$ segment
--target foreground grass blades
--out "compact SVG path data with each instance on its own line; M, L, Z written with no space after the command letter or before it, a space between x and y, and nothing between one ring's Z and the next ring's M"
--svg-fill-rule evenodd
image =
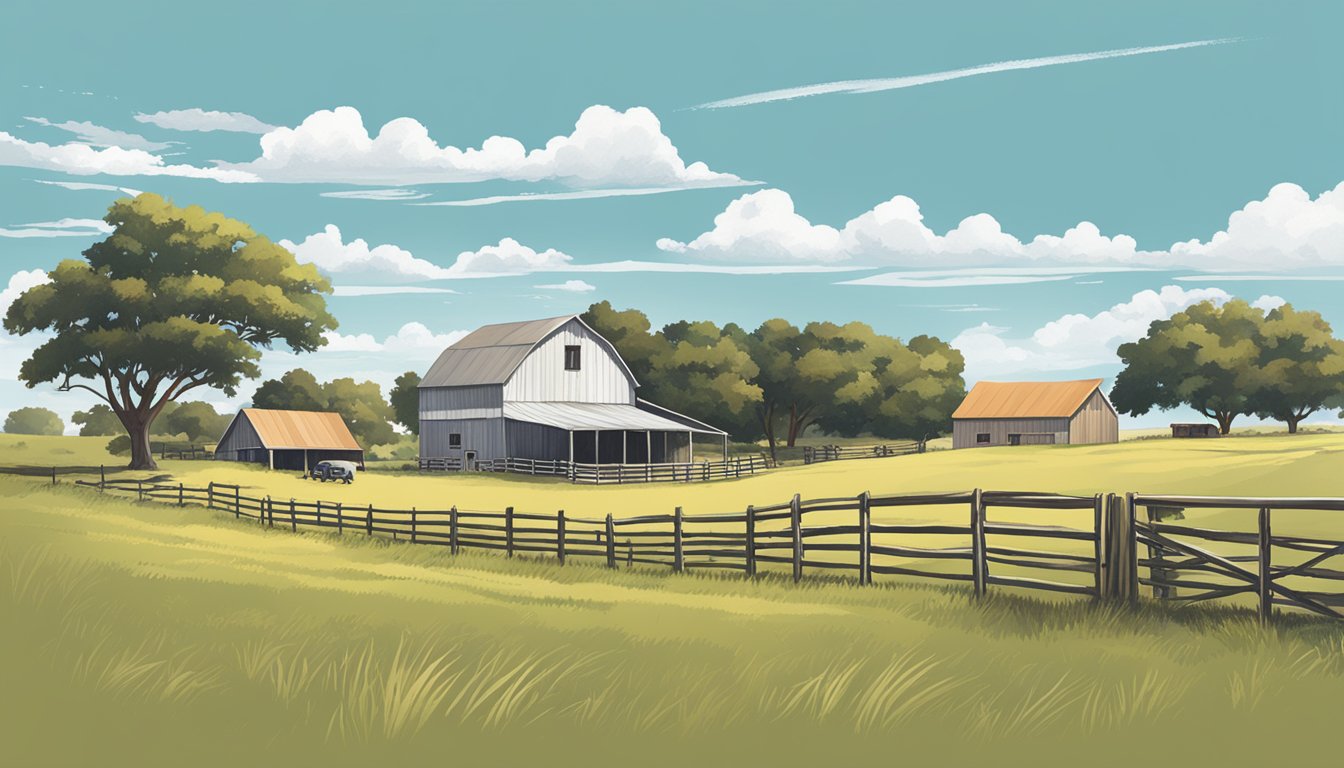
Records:
M204 510L143 504L31 480L0 478L5 504L0 541L0 599L5 617L2 727L7 761L17 764L205 764L471 763L781 764L902 756L940 765L992 758L997 764L1122 763L1157 751L1195 753L1235 765L1259 756L1310 755L1334 721L1344 681L1344 628L1328 623L1292 618L1266 630L1239 610L1128 610L1077 600L1050 602L1003 592L977 604L966 590L902 583L861 590L847 585L728 578L514 560L468 553L453 559L441 548L254 528ZM1274 733L1273 739L1227 739L1224 733Z

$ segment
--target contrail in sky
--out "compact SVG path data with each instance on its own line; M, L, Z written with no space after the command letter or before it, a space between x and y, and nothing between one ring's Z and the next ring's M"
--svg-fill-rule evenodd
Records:
M1195 41L1157 46L1139 47L998 62L966 68L912 76L840 81L754 93L700 104L692 109L716 109L738 107L836 93L869 93L906 88L995 73L1140 55L1239 42L1246 38L1235 37Z

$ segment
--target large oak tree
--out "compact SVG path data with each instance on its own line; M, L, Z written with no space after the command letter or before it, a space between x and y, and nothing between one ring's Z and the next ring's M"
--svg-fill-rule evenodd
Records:
M330 285L311 264L298 264L294 255L239 221L195 206L182 208L155 194L114 201L105 219L114 232L84 252L84 261L64 260L51 273L51 282L28 289L11 305L3 324L16 335L49 330L53 335L22 364L19 377L29 387L55 381L63 390L82 389L94 394L112 409L131 437L131 468L156 468L149 446L150 427L166 405L197 387L213 387L232 397L242 379L258 377L260 350L281 342L298 352L313 351L323 344L322 333L337 326L321 294L330 292Z

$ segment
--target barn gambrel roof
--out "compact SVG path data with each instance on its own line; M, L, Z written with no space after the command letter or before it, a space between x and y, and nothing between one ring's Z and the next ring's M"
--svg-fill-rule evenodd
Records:
M482 326L443 351L420 382L420 387L449 387L505 384L527 357L536 347L571 321L580 323L609 350L625 371L633 386L639 386L628 367L610 342L594 331L577 314L529 321L497 324Z

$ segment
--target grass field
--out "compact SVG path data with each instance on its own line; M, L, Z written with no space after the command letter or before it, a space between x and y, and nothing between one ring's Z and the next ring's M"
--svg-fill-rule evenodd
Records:
M254 528L202 509L143 504L35 479L0 477L0 599L5 619L0 730L8 765L442 764L802 765L897 759L935 765L1121 764L1192 757L1225 765L1329 762L1344 679L1344 627L1296 618L1263 630L1248 613L1214 608L1173 613L1151 607L1130 611L1074 600L1049 602L1000 591L975 604L964 589L896 582L864 590L836 583L759 580L515 561L469 553L452 558L441 548ZM708 485L587 487L501 476L364 475L352 486L321 485L274 473L204 462L165 462L161 475L193 481L236 481L280 495L420 504L635 514L683 504L689 513L734 509L792 495L988 488L1344 496L1344 435L1298 435L1203 441L1140 441L1100 447L993 449L828 464ZM3 437L0 463L98 463L97 441Z

